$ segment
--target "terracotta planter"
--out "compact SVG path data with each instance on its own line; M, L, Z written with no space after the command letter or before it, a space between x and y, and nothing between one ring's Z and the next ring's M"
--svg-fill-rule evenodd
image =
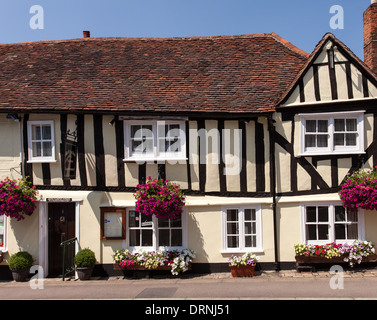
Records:
M94 266L90 266L92 267L76 267L77 274L79 279L82 280L89 280L91 277L93 272Z
M253 277L255 273L255 266L235 266L229 265L229 266L231 270L232 277Z
M23 268L25 269L15 270L11 270L13 279L17 282L22 282L27 281L25 280L29 277L30 269L31 268Z

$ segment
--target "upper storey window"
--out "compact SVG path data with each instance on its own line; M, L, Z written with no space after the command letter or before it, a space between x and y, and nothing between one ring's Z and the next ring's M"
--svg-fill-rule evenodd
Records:
M356 112L332 113L300 114L301 126L301 142L300 155L350 154L363 153L364 151L364 115L363 111L358 111Z
M184 160L186 157L185 121L168 121L125 121L125 160Z
M54 125L53 121L48 120L46 121L28 121L28 152L29 158L28 162L55 162L55 153L54 130Z

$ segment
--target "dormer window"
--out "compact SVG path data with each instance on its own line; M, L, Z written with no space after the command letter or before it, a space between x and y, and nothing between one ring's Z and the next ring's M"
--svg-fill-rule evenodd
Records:
M364 111L358 111L356 112L328 113L304 114L300 114L301 128L301 146L300 155L307 156L315 155L338 154L357 154L364 153Z

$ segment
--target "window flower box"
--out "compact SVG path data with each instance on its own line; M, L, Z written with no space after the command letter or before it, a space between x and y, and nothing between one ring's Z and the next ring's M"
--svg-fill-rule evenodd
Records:
M115 252L113 256L114 264L114 270L146 271L154 270L161 271L170 270L174 276L191 269L191 263L196 254L193 251L188 249L167 251L158 250L158 251L143 251L132 253L128 250L121 249Z
M363 262L377 262L377 256L375 253L375 249L372 243L367 241L356 241L351 244L341 244L331 243L323 245L299 244L294 245L296 256L295 255L296 265L304 264L308 265L313 264L333 264L348 263L352 268L356 263L359 264Z

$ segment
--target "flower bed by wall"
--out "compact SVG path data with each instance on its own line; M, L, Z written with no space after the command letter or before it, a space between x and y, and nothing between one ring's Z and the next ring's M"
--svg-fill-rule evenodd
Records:
M159 250L157 251L148 251L142 250L136 253L132 253L127 249L122 249L116 251L113 255L113 259L115 264L122 268L126 269L137 265L151 270L160 267L165 267L167 266L171 268L171 272L173 275L177 275L188 270L189 265L195 257L195 252L189 249L166 251Z
M372 243L368 241L356 241L351 244L339 244L331 243L323 245L315 245L297 244L294 246L295 252L297 256L316 257L324 257L330 260L330 259L340 257L342 262L348 262L351 267L353 267L355 263L359 264L362 262L363 258L373 254L375 254L375 249Z

